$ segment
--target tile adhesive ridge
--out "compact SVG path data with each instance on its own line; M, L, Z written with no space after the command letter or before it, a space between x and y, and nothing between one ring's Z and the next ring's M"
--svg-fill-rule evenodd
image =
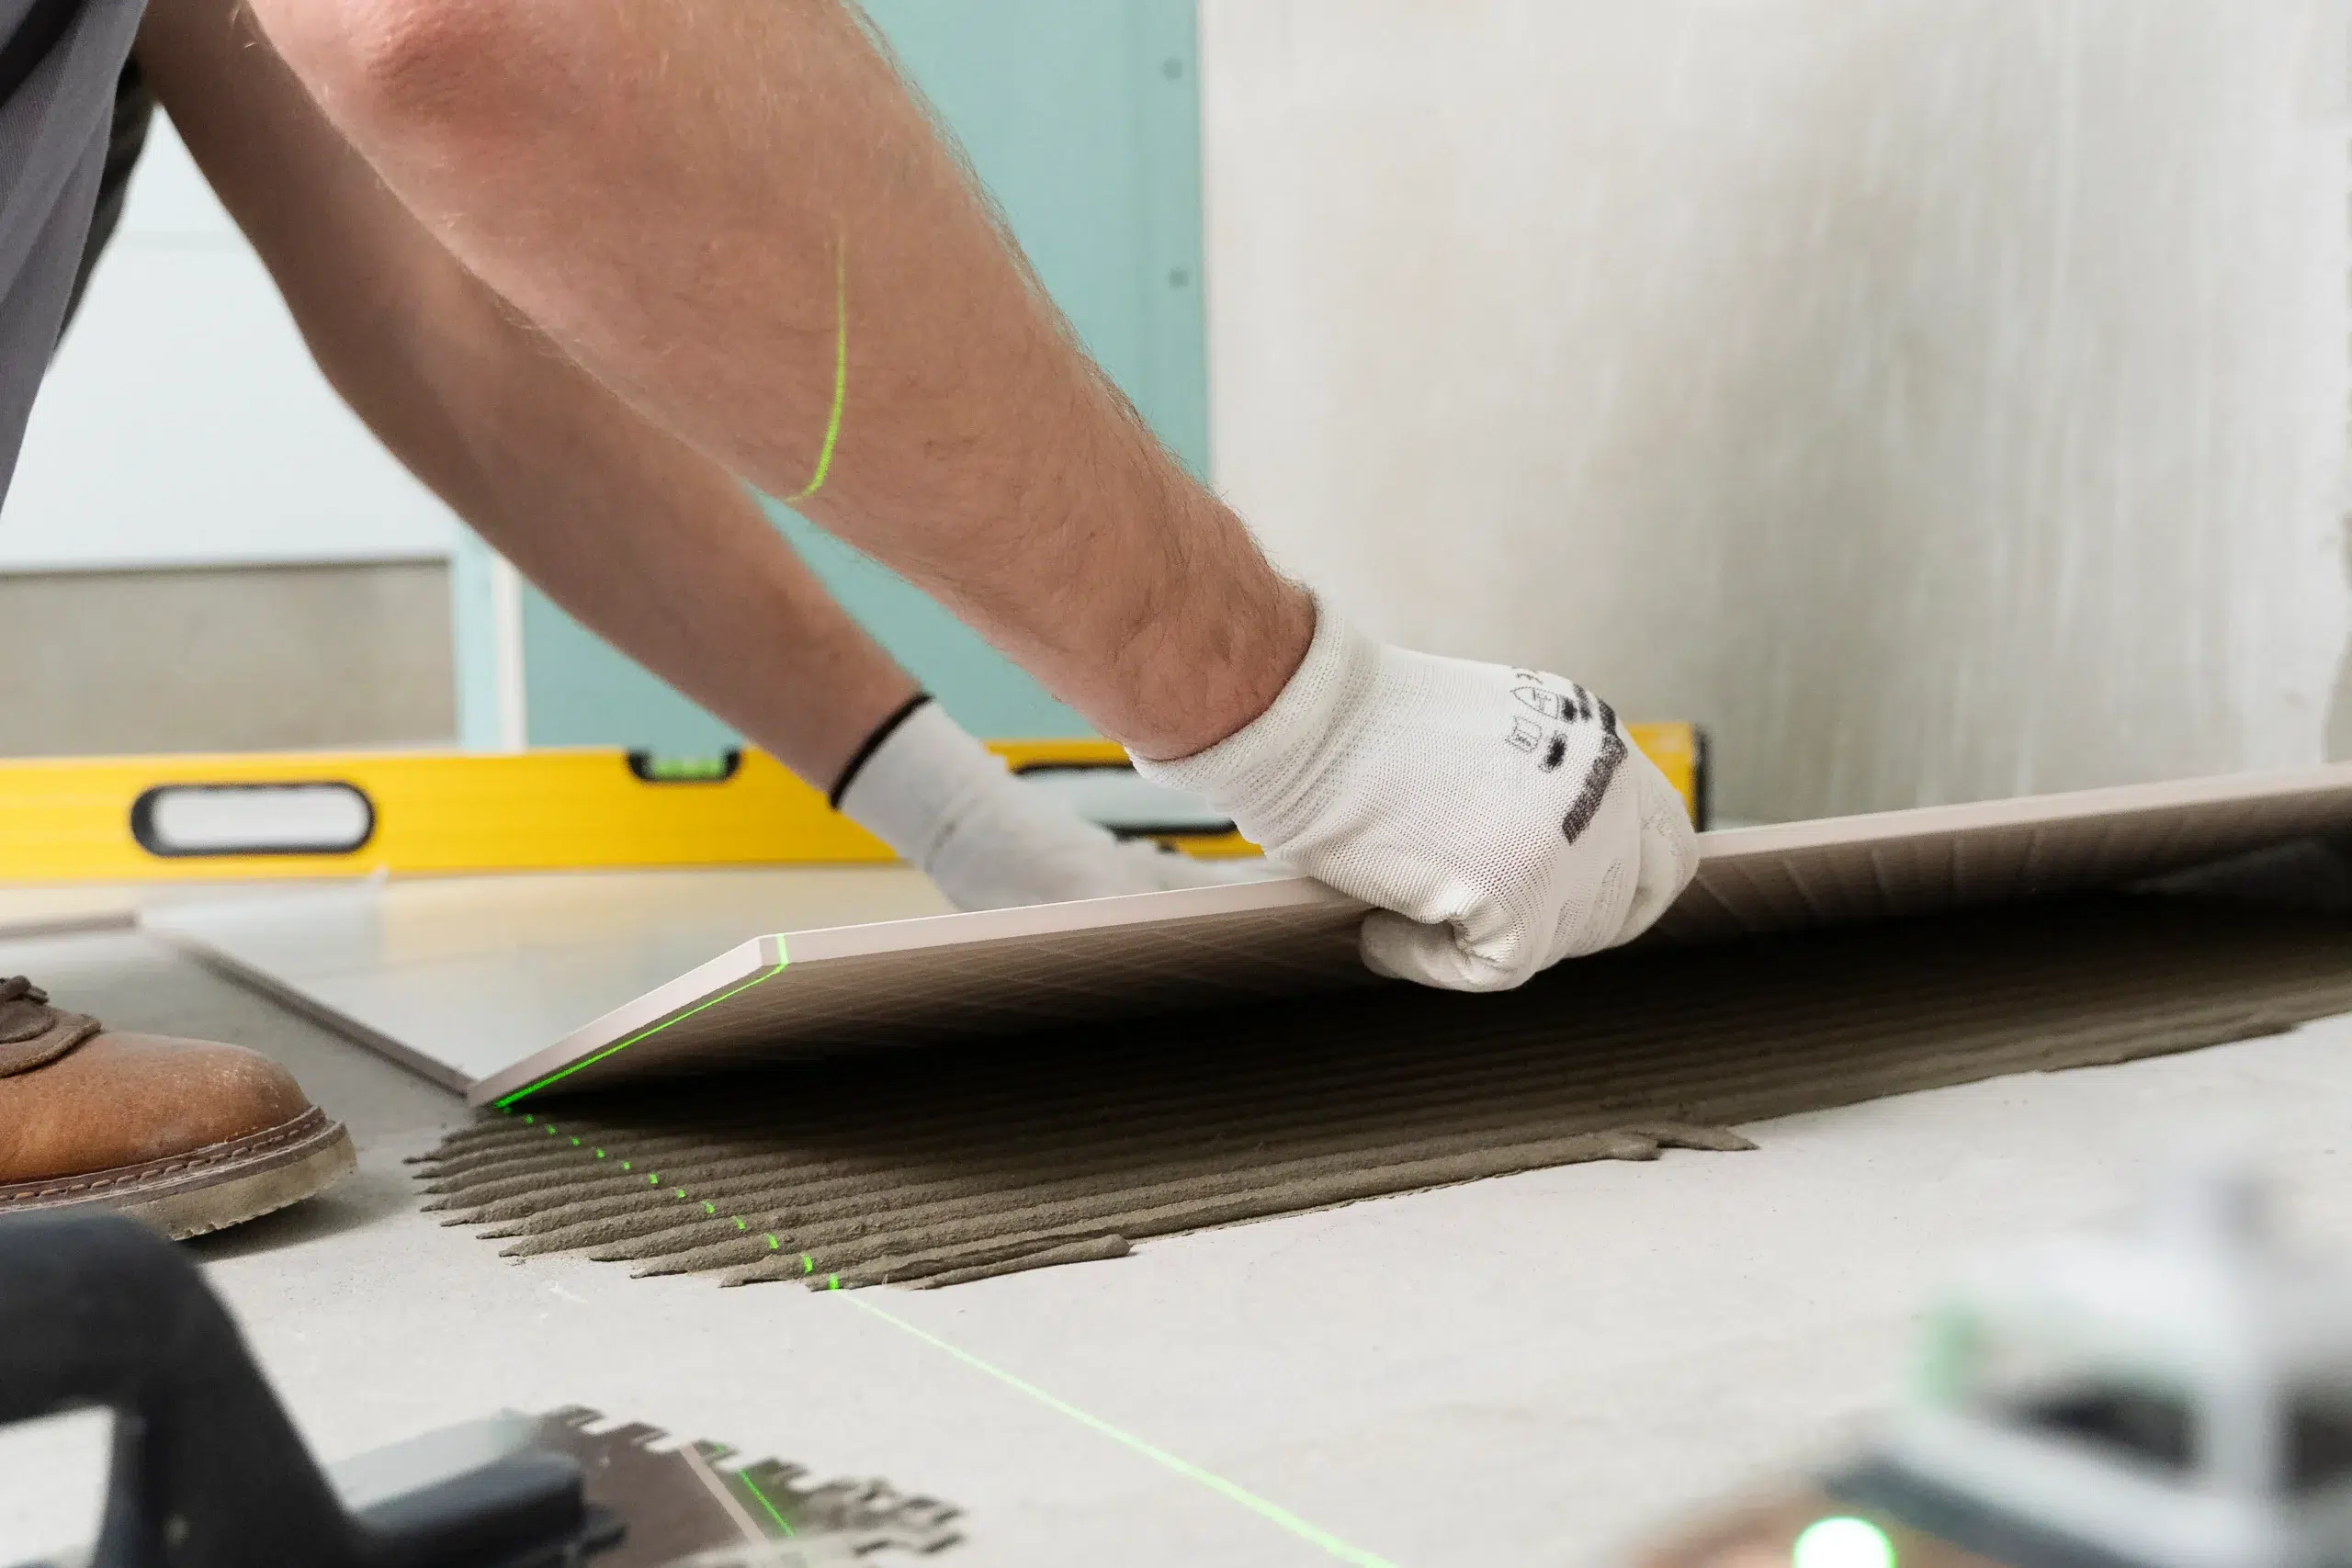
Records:
M543 1102L458 1130L419 1164L444 1223L477 1225L517 1258L576 1252L649 1274L707 1273L729 1284L791 1279L821 1289L890 1283L933 1289L1027 1269L1117 1258L1148 1238L1586 1160L1655 1160L1666 1150L1735 1152L1755 1146L1733 1128L1787 1114L2015 1073L2109 1065L2278 1031L2352 1008L2352 926L2321 916L2189 899L2114 896L1767 938L1728 947L1624 953L1567 965L1506 997L1462 997L1396 987L944 1048L889 1050Z

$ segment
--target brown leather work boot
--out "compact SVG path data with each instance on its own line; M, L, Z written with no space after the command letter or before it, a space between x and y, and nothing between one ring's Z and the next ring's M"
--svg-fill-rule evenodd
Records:
M0 979L0 1213L84 1205L120 1211L175 1238L200 1235L277 1210L318 1192L354 1168L356 1158L346 1129L311 1105L290 1076L259 1055L241 1047L149 1035L105 1032L96 1019L50 1007L45 994L22 978Z

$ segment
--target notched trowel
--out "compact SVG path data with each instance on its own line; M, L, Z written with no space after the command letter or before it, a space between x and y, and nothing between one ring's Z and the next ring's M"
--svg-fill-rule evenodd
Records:
M507 1413L367 1453L328 1469L328 1480L345 1507L360 1515L463 1474L527 1453L564 1455L576 1461L586 1503L621 1523L624 1532L614 1544L594 1548L594 1568L830 1568L892 1550L928 1554L956 1542L955 1509L929 1498L904 1496L881 1481L812 1483L804 1468L771 1461L743 1463L727 1447L707 1441L672 1444L662 1431L643 1424L606 1425L599 1412L576 1405L538 1416Z
M178 1249L120 1216L50 1214L0 1220L0 1425L94 1405L115 1413L111 1470L97 1542L69 1562L96 1568L840 1568L888 1551L933 1552L956 1540L952 1507L872 1482L812 1484L803 1470L772 1461L743 1464L715 1443L666 1444L663 1433L639 1424L605 1427L598 1413L575 1406L540 1416L506 1414L407 1441L323 1471L311 1461L220 1304Z

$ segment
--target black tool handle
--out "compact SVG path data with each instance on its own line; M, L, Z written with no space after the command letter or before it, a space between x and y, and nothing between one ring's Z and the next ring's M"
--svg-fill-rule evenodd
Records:
M95 1405L115 1413L112 1470L93 1568L523 1568L571 1563L618 1534L585 1505L579 1466L565 1455L528 1451L357 1517L346 1514L247 1352L234 1323L181 1250L131 1221L112 1214L53 1213L0 1219L0 1425Z

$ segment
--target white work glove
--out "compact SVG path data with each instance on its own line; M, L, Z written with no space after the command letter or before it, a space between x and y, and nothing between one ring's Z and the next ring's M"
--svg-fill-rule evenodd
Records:
M834 807L881 839L932 879L960 910L977 910L1174 889L1255 879L1280 872L1263 862L1208 863L1164 849L1147 840L1121 840L1069 806L1015 779L1002 761L926 697L897 714L865 747L832 794Z
M1210 800L1271 855L1379 908L1362 928L1361 953L1374 972L1453 990L1510 989L1556 962L1627 942L1647 928L1677 897L1696 870L1696 840L1682 801L1654 764L1626 739L1609 705L1572 682L1536 671L1430 656L1374 643L1319 604L1317 629L1302 665L1265 713L1224 741L1187 759L1136 764L1144 777Z

